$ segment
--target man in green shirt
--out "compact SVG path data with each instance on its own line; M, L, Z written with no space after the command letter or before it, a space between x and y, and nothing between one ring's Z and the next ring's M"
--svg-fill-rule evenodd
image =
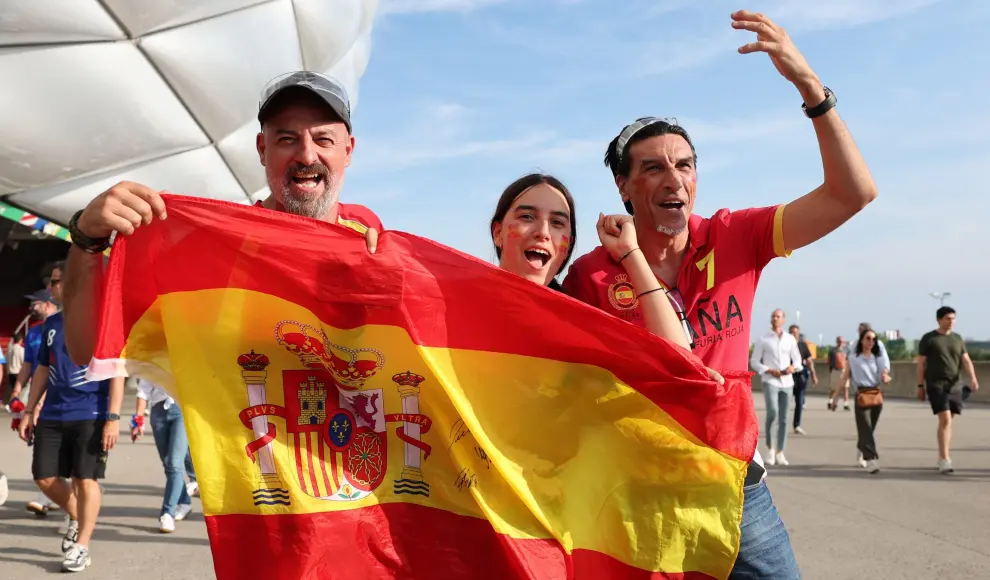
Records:
M971 381L970 388L975 392L979 387L974 366L967 352L962 337L952 331L956 317L955 309L943 306L936 312L939 328L924 335L921 340L918 349L918 398L923 401L927 395L933 411L938 417L937 437L939 448L938 470L942 473L952 473L953 469L949 453L951 438L953 415L961 414L963 405L962 390L955 388L959 380L961 367L965 367Z

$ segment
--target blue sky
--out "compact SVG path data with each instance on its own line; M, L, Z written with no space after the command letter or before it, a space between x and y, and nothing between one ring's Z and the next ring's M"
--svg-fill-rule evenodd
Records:
M959 310L957 328L965 337L990 338L990 281L984 222L990 211L986 173L990 166L990 109L983 104L990 93L990 42L986 33L990 2L975 0L891 0L763 1L744 6L719 0L381 0L370 62L360 85L354 120L357 145L343 200L370 205L388 227L426 236L484 259L494 260L487 225L499 193L514 178L536 169L556 174L576 196L579 231L576 255L598 245L593 225L599 211L618 214L623 210L609 172L602 163L605 146L626 123L643 115L675 116L693 136L699 156L698 214L709 215L721 207L736 209L791 201L820 184L822 172L814 131L800 109L800 97L763 54L741 55L734 49L752 40L751 33L730 29L730 13L740 8L762 11L786 28L824 83L838 94L838 109L865 154L881 193L877 200L845 226L814 245L770 263L761 281L752 316L768 320L772 308L783 307L793 322L796 310L809 340L852 335L861 319L915 337L934 327L935 301L929 291L951 291L949 303Z

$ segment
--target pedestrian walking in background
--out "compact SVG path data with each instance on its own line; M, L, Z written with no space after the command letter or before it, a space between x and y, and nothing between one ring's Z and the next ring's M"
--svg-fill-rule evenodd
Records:
M842 375L841 381L848 380L855 388L855 417L857 429L858 464L864 467L871 473L877 473L880 468L875 436L875 430L884 404L880 384L888 384L891 380L889 359L883 356L876 333L871 328L862 331L855 347L853 356L848 359L848 364Z
M790 465L784 454L786 443L788 420L788 410L794 383L794 373L802 369L801 358L795 338L784 331L785 313L778 308L771 314L771 330L756 342L750 360L751 367L761 375L761 382L766 404L765 435L769 454L765 464L772 466L776 464ZM776 421L777 437L774 439L774 425Z

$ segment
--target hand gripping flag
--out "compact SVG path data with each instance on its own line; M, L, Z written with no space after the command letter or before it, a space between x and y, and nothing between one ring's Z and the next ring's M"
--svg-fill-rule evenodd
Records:
M745 469L755 449L758 432L747 375L731 375L723 387L709 380L700 362L686 351L614 317L435 242L401 232L383 232L375 255L367 253L363 236L343 227L252 207L181 196L167 196L168 217L115 242L109 266L91 377L138 375L164 386L181 404L195 461L217 578L314 579L392 578L494 579L727 578L738 551Z

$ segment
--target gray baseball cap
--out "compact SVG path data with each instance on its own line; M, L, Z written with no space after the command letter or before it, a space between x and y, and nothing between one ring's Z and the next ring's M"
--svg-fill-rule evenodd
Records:
M308 90L320 97L337 114L347 127L348 131L352 131L349 100L346 90L338 81L326 75L308 71L297 71L278 76L268 82L262 91L259 106L258 121L264 124L271 105L284 90L296 87Z

